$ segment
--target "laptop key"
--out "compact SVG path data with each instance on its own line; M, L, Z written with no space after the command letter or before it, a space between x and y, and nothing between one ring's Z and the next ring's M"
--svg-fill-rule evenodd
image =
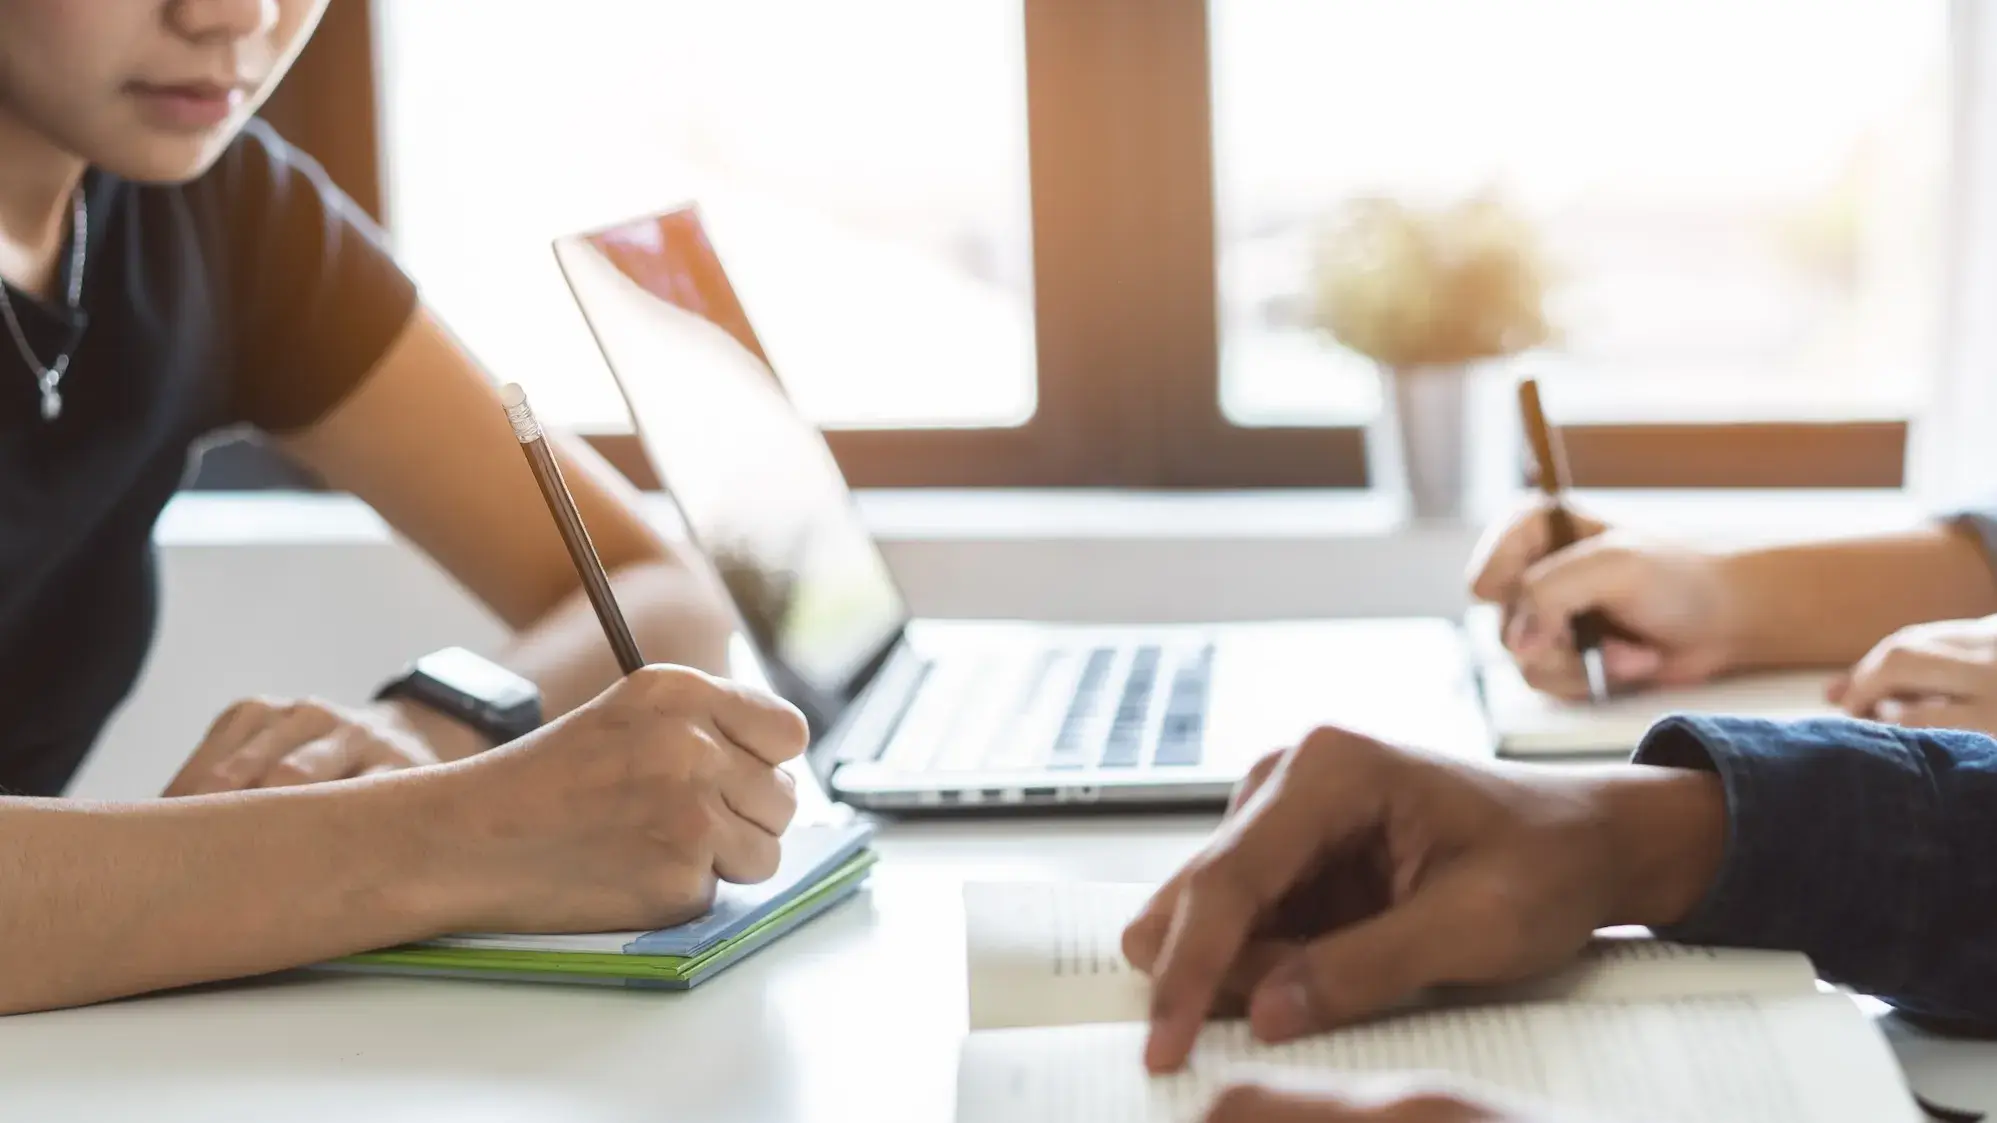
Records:
M1101 768L1133 768L1139 761L1162 653L1160 646L1146 645L1135 652L1104 748L1100 764Z
M1099 698L1115 658L1115 648L1099 647L1091 650L1078 680L1066 714L1056 734L1047 764L1050 769L1080 769L1087 764L1083 741L1084 736L1092 724Z
M1201 761L1204 743L1205 723L1214 650L1212 645L1207 645L1195 656L1182 663L1175 673L1153 760L1154 766L1195 766Z

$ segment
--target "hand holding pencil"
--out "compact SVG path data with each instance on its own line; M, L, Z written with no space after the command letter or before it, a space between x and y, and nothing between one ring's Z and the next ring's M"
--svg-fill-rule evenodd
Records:
M523 886L520 895L496 894L468 926L483 930L550 931L663 926L696 915L711 902L716 879L752 883L772 876L781 857L781 837L797 809L794 785L781 766L805 751L810 731L797 709L774 695L686 667L645 664L550 446L520 387L508 384L501 392L501 403L624 675L599 696L514 743L470 761L469 769L496 782L514 803L506 808L507 829L492 834L516 839L518 852L496 868ZM532 890L541 878L564 875L573 889L553 914ZM562 834L565 845L552 848L541 834Z

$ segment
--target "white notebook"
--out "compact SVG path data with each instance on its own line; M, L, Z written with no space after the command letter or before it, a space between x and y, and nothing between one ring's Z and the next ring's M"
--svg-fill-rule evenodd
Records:
M1526 985L1445 995L1388 1019L1277 1047L1255 1043L1241 1022L1217 1022L1204 1031L1185 1072L1153 1079L1141 1067L1148 985L1119 955L1120 930L1148 893L1142 886L1049 883L968 885L965 890L972 1028L961 1049L956 1123L1178 1123L1197 1119L1219 1088L1246 1074L1335 1079L1383 1071L1441 1072L1498 1094L1628 1122L1745 1120L1761 1123L1916 1123L1921 1119L1886 1040L1849 998L1819 989L1807 958L1789 953L1688 948L1630 935L1603 938L1570 969Z
M1500 754L1509 757L1617 755L1631 753L1651 726L1671 713L1727 714L1785 720L1838 715L1824 696L1835 672L1809 671L1761 673L1737 676L1695 686L1655 689L1615 698L1603 705L1561 700L1536 691L1527 684L1501 643L1499 609L1481 604L1466 614L1465 626Z

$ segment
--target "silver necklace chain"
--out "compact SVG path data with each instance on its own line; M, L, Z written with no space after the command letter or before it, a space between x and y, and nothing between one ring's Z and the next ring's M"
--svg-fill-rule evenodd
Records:
M63 404L59 386L69 367L74 341L60 350L52 364L44 366L26 338L4 283L0 283L0 316L4 316L8 329L21 356L35 376L41 396L41 416L47 422L60 416ZM88 225L87 205L80 186L73 199L71 260L67 296L67 309L73 314L80 305L87 245Z

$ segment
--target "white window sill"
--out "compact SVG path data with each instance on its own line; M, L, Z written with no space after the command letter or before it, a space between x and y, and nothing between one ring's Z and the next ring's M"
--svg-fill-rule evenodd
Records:
M1409 521L1398 498L1381 493L1336 491L1154 492L1083 490L905 490L865 491L857 497L863 517L883 544L1077 541L1299 541L1472 540L1484 518L1459 524ZM1590 512L1658 534L1698 538L1782 538L1870 532L1913 525L1927 513L1911 496L1901 491L1578 492L1575 502ZM198 492L179 495L169 504L156 530L155 540L164 547L208 548L238 545L324 545L384 543L392 534L375 513L352 496L270 492ZM668 500L651 498L652 517L669 528L679 521Z
M1411 521L1398 497L1386 493L1324 490L1177 492L1060 491L927 491L911 489L869 491L858 498L864 517L881 541L1062 539L1067 540L1295 539L1328 540L1461 537L1474 534L1486 523L1531 500L1522 490L1503 504L1461 522ZM1743 491L1620 491L1576 492L1575 505L1602 517L1643 527L1652 533L1699 538L1784 537L1868 532L1908 526L1923 518L1923 507L1899 490Z

